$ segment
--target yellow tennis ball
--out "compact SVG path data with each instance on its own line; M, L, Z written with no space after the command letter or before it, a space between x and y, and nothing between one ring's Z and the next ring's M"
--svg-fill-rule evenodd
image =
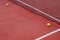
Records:
M50 27L52 25L49 23L47 23L47 26Z

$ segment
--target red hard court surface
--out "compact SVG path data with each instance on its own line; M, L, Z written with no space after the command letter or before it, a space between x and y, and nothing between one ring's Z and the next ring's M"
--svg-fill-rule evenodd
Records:
M50 15L51 15L59 19L60 19L60 0L21 0L23 1L29 4L30 4L35 7L49 14Z
M53 17L57 18L59 20L53 19L54 18L48 17L45 14L42 13L42 14L41 13L37 12L37 14L39 14L39 15L44 15L44 17L48 18L49 19L57 22L60 23L60 21L57 21L60 20L60 0L19 0L19 1L16 0L10 0L16 3L17 4L21 5L32 11L32 12L34 8L32 8L30 7L30 9L29 9L29 6L26 5L24 5L24 3L27 3L28 5L30 5L38 9L43 11L43 12L45 12L46 14L53 16ZM36 10L33 11L36 12ZM24 2L24 3L21 3ZM21 1L23 1L21 2ZM19 1L20 1L20 2Z
M43 18L43 17L39 16L25 9L23 7L17 5L7 0L0 0L0 40L35 40L37 38L43 35L53 31L57 29L60 28L60 25L52 21L48 20L46 18ZM53 35L49 36L48 40L60 40L60 38L59 38L60 36L59 35L60 35L60 32L57 32L56 34L54 34L54 36ZM51 26L50 27L47 27L47 25L46 25L47 23L51 23ZM9 3L9 6L7 7L7 6L5 6L6 3ZM55 39L55 36L56 36L56 39ZM53 37L53 39L51 39ZM51 37L51 38L50 37ZM46 39L45 39L46 40Z

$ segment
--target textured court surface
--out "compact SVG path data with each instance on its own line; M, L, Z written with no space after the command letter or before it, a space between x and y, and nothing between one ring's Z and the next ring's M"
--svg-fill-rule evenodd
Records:
M54 21L58 23L60 23L60 0L45 0L47 1L43 0L9 0L16 4L22 6L27 9L36 13L37 14L41 15L46 18Z
M51 15L56 17L60 19L60 0L20 0L22 1L35 7L49 14L51 14Z
M30 11L27 10L22 7L15 4L7 0L0 0L0 40L34 40L39 37L53 31L59 28L60 28L60 25L52 21L48 20L45 18L41 16L35 14ZM60 31L58 32L43 39L41 40L60 40L59 36L60 38ZM49 27L48 28L46 24L48 23L51 23L51 26ZM6 5L4 4L9 3L9 7L4 6Z

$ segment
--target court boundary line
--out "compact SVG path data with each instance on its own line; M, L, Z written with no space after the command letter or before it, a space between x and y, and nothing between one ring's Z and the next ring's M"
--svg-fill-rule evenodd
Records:
M20 0L16 0L19 2L35 10L42 14L47 16L48 17L52 18L54 20L59 22L60 24L60 20L50 15L43 11L32 6Z
M37 38L34 40L40 40L51 35L60 31L60 29L56 29L58 30L55 30L49 33Z
M43 11L32 6L20 0L16 0L19 2L35 10L51 18L59 22L60 22L60 20L48 14ZM36 40L40 40L44 38L53 34L59 31L60 31L60 29L58 29L56 30L51 32L40 37L35 39Z

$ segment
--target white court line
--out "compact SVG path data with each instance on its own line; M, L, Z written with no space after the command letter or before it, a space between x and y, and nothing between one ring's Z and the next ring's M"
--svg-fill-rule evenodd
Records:
M51 18L59 22L60 22L60 20L50 15L49 15L46 13L42 11L41 10L34 7L20 0L16 0L19 2L35 10ZM42 36L34 40L40 40L44 38L53 34L59 31L60 31L60 29L58 29L54 31Z
M40 37L35 39L36 40L40 40L44 38L53 34L59 31L60 31L60 29L58 29L56 30L51 32Z
M19 2L35 10L41 13L42 14L43 14L59 22L60 22L60 20L46 13L41 10L34 7L20 0L16 0Z
M35 10L51 18L59 22L60 22L60 20L50 15L49 15L46 13L42 11L41 10L34 7L20 0L16 0L19 2ZM44 38L53 34L59 31L60 31L60 29L58 29L54 31L42 36L34 40L40 40Z

